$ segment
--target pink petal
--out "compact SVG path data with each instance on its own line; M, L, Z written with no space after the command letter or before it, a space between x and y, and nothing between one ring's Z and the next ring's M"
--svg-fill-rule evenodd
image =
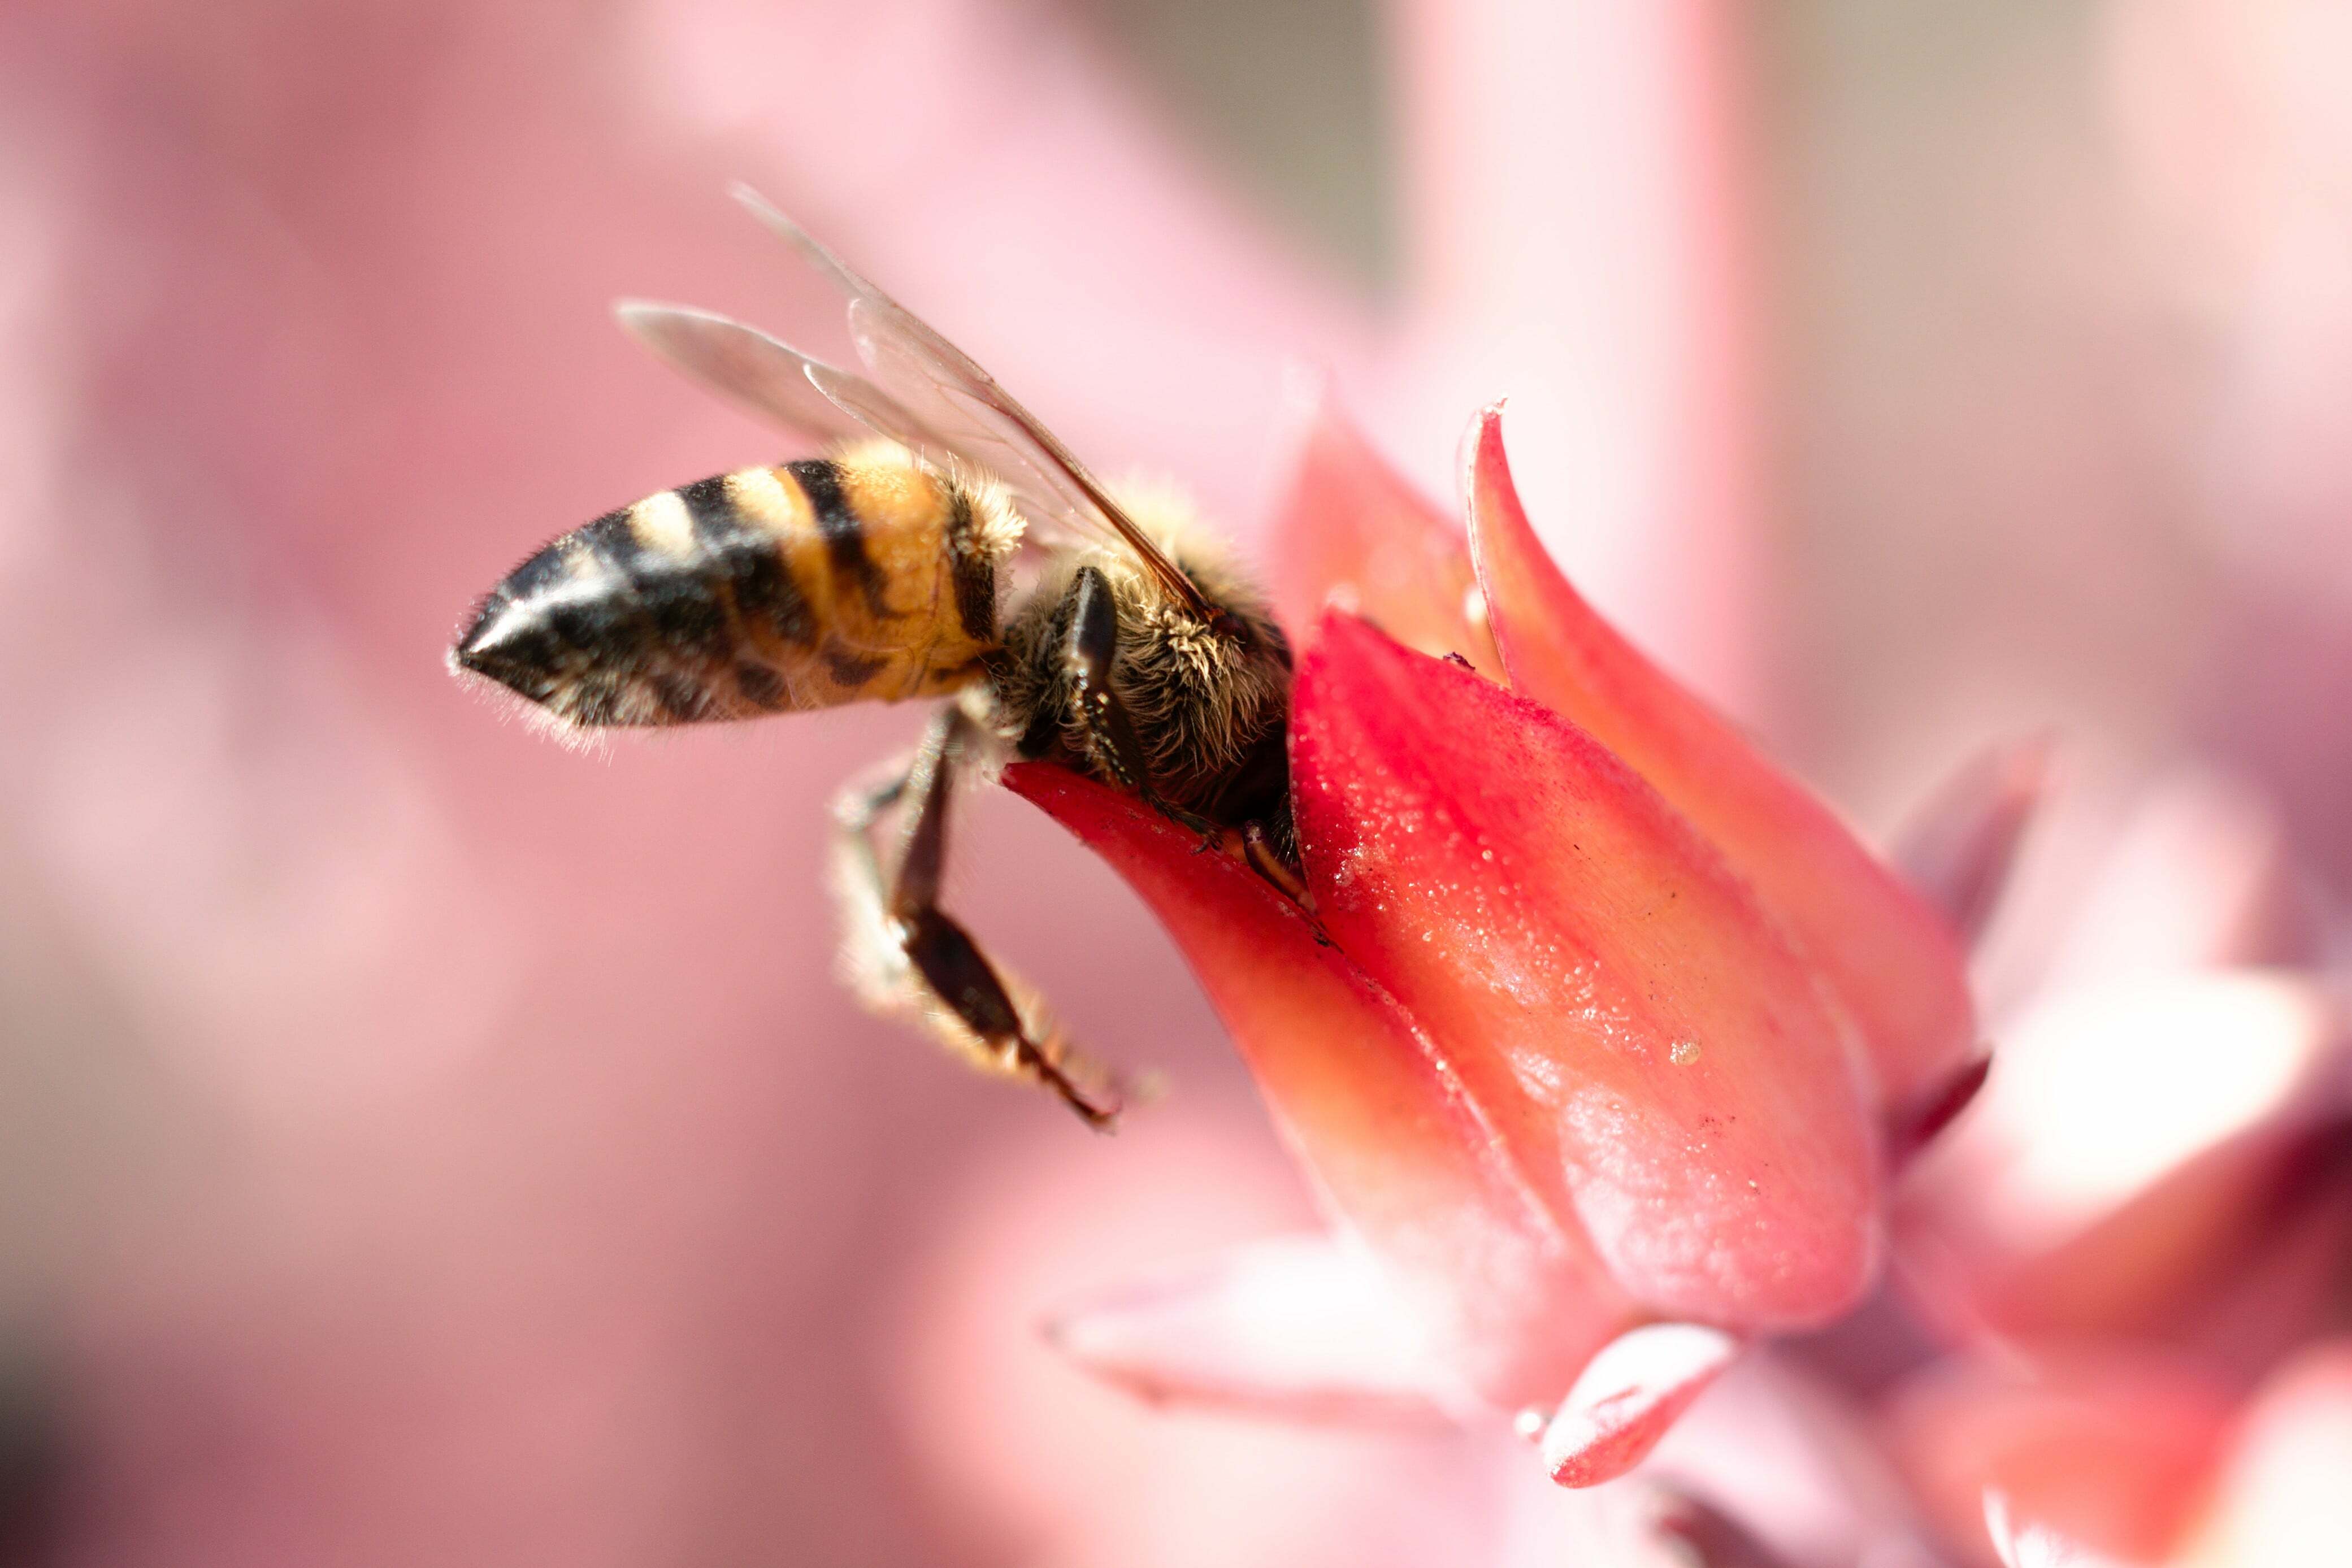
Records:
M1024 765L1008 769L1005 781L1093 847L1139 891L1175 936L1257 1081L1287 1139L1333 1208L1382 1260L1408 1312L1424 1325L1433 1356L1475 1393L1505 1408L1555 1401L1590 1355L1631 1317L1631 1305L1599 1264L1575 1220L1546 1207L1486 1115L1436 1056L1410 1017L1338 948L1319 945L1307 918L1247 869L1223 854L1197 852L1197 840L1120 793L1052 768Z
M2230 1408L2226 1389L2186 1366L2154 1358L2063 1353L2040 1355L2029 1375L2006 1365L1954 1364L1933 1372L1902 1390L1891 1412L1895 1451L1929 1516L1958 1547L1978 1546L1990 1534L2019 1562L2161 1561L2187 1519L2201 1477L2218 1451Z
M2206 1262L2200 1291L2162 1313L2163 1331L2170 1339L2242 1377L2258 1377L2328 1327L2341 1323L2346 1238L2352 1237L2352 1155L2339 1128L2321 1129L2293 1144L2263 1180L2233 1239Z
M1362 1249L1318 1234L1254 1243L1196 1267L1072 1304L1054 1316L1045 1328L1050 1342L1088 1372L1149 1400L1216 1406L1294 1419L1316 1421L1391 1420L1434 1416L1445 1392L1428 1361L1423 1325L1406 1316L1385 1274Z
M2339 1113L2345 1023L2322 989L2290 973L2213 970L2118 980L2049 997L2005 1032L2000 1063L1969 1117L1924 1154L1906 1182L1896 1225L1906 1283L1923 1308L1955 1329L1980 1323L2011 1333L2151 1331L2213 1284L2217 1269L2243 1267L2247 1245L2263 1235L2276 1174L2319 1120Z
M2218 1486L2217 1501L2180 1556L2184 1568L2232 1568L2244 1563L2263 1568L2335 1568L2346 1562L2352 1537L2352 1340L2338 1339L2307 1352L2265 1384L2248 1410Z
M1817 1345L1780 1355L1768 1347L1743 1354L1667 1435L1647 1466L1648 1474L1672 1476L1758 1530L1796 1565L1871 1562L1917 1530L1913 1504L1870 1413L1823 1377Z
M1616 1478L1647 1457L1675 1421L1740 1353L1741 1342L1731 1334L1700 1325L1667 1323L1640 1327L1615 1340L1594 1358L1541 1437L1543 1461L1555 1480L1565 1487L1586 1487Z
M1412 653L1359 621L1330 614L1297 674L1293 724L1294 793L1310 883L1328 931L1419 1022L1532 1193L1580 1223L1620 1283L1656 1313L1754 1326L1818 1322L1848 1308L1871 1281L1875 1260L1878 1153L1848 1030L1744 885L1656 793L1578 728L1458 666Z
M1547 705L1622 758L1717 846L1820 968L1858 1023L1889 1102L1899 1106L1940 1087L1975 1051L1974 1020L1960 948L1937 914L1879 863L1819 800L1759 754L1738 731L1639 653L1590 607L1559 573L1527 519L1512 482L1502 443L1499 408L1488 408L1473 427L1466 476L1473 553L1496 639L1515 689Z
M1488 632L1463 528L1391 468L1338 408L1324 383L1316 383L1300 412L1290 477L1274 514L1269 542L1271 576L1277 612L1286 625L1302 635L1331 603L1372 620L1405 644L1433 654L1459 653L1489 676L1500 680L1502 666Z
M1730 1512L1680 1489L1658 1485L1649 1505L1648 1532L1650 1540L1665 1549L1659 1556L1660 1565L1670 1563L1679 1568L1694 1563L1702 1568L1789 1568L1788 1562Z
M1988 1490L1983 1498L1984 1528L2003 1568L2135 1568L2081 1544L2044 1523L2017 1519L2006 1493Z
M2156 781L2132 804L2049 964L2049 985L2076 985L2122 975L2215 966L2308 964L2322 947L2307 908L2293 847L2273 805L2242 783L2197 768L2183 768Z
M2048 787L2051 746L2045 736L1988 749L1949 779L1897 837L1890 859L1963 942L1974 943L1995 909L2014 864L2020 842Z

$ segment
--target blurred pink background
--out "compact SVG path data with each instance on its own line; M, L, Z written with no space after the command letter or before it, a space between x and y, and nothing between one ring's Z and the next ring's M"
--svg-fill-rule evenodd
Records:
M1270 18L1238 0L301 4L20 1L0 28L0 1550L59 1563L1364 1564L1492 1561L1586 1523L1504 1479L1480 1437L1299 1432L1144 1409L1055 1362L1032 1326L1055 1296L1304 1218L1309 1206L1189 977L1129 895L1042 819L999 793L972 800L954 906L1057 998L1079 1038L1171 1088L1110 1142L858 1015L832 982L822 809L840 779L912 737L914 711L852 711L572 754L452 685L440 650L470 600L541 540L647 490L783 453L635 350L605 316L620 294L691 300L837 350L835 308L722 197L744 177L961 341L1099 465L1172 474L1250 538L1281 467L1288 364L1319 364L1404 468L1449 495L1452 448L1474 406L1506 393L1528 507L1591 595L1872 827L1888 825L1969 746L2052 725L2069 790L1986 972L2014 996L2052 968L2073 874L2101 858L2149 777L2195 777L2281 852L2296 908L2326 915L2352 859L2352 29L2323 0L1733 5L1314 0Z

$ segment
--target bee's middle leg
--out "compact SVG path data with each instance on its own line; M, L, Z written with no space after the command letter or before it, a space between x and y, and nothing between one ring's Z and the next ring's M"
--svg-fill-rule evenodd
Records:
M978 731L961 709L950 706L938 716L905 772L877 783L852 786L837 800L836 817L858 899L877 905L882 931L867 939L889 943L920 985L997 1063L1045 1084L1092 1126L1108 1126L1117 1108L1097 1103L1071 1081L1050 1051L1033 1037L1010 988L969 933L939 907L947 851L947 824L957 762ZM902 808L903 822L894 864L887 871L874 843L877 822L893 805ZM955 1049L969 1045L933 1020L932 1031Z

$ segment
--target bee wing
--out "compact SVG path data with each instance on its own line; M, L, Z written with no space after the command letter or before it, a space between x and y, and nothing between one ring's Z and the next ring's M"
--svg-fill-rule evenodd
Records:
M761 330L712 312L660 303L627 300L614 307L621 326L659 358L696 382L786 430L824 443L856 439L871 431L915 447L922 439L922 424L877 386L802 352Z
M1124 549L1139 558L1168 589L1204 621L1213 619L1210 608L1191 581L1141 530L1076 457L970 357L839 259L748 186L737 185L734 194L744 206L835 282L847 297L851 337L879 386L829 368L810 371L808 379L845 407L856 406L870 392L900 410L916 428L931 433L933 447L983 467L1006 485L1036 519Z

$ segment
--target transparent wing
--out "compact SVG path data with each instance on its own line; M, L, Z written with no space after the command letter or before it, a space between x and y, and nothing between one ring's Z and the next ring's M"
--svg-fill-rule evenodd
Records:
M929 451L965 459L987 470L1012 489L1034 519L1123 548L1139 559L1169 590L1205 621L1215 617L1192 583L1140 529L1075 455L971 358L842 262L755 192L738 184L736 198L835 282L847 297L852 338L879 387L829 367L808 371L807 379L843 407L856 407L870 392L899 410L912 427L929 434Z
M786 430L824 443L860 438L871 431L917 448L928 438L919 421L888 395L864 380L806 355L766 333L725 317L689 308L644 301L624 301L614 308L622 326L659 358L698 383Z

